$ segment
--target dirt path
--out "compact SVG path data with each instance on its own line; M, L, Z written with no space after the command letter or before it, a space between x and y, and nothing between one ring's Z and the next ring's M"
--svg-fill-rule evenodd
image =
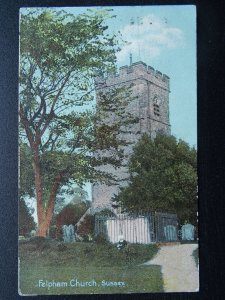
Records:
M198 291L199 287L199 273L192 255L193 251L198 247L197 244L184 244L180 245L162 246L159 251L155 258L150 261L145 263L145 265L159 265L162 267L162 271L164 283L164 288L165 292L194 292Z

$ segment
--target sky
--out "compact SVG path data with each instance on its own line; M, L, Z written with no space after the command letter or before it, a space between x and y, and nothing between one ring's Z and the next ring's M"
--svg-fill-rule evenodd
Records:
M169 98L171 133L179 139L186 141L191 146L197 147L197 107L196 66L196 8L192 5L172 5L168 6L127 6L107 7L113 10L111 13L117 17L107 22L109 33L113 33L117 34L120 31L124 40L128 42L117 55L117 64L118 68L124 65L129 65L130 61L130 53L132 53L132 62L142 61L170 77L170 88L171 92ZM73 14L79 14L87 11L87 7L71 7L62 9ZM87 190L89 199L91 199L91 187L88 183L85 189ZM91 9L101 9L95 7ZM24 8L21 12L25 12Z
M117 55L117 64L118 68L124 65L129 65L130 59L130 53L132 53L132 62L142 61L170 77L170 121L172 134L197 148L197 128L196 69L196 7L193 5L157 5L155 6L126 6L104 7L112 9L111 14L117 16L107 22L109 33L113 33L117 34L120 31L124 40L128 42ZM76 15L81 13L85 13L89 7L66 7L62 8L56 8ZM100 9L103 7L91 7L91 9ZM24 13L26 8L20 10Z
M196 7L192 5L171 5L167 6L128 6L108 7L113 9L112 14L117 16L108 22L110 33L116 33L121 32L123 39L128 42L117 55L117 66L129 65L131 52L133 62L142 61L170 77L170 113L171 133L177 137L182 139L197 149L197 110L196 59ZM64 9L71 13L77 14L85 12L87 8L72 7Z

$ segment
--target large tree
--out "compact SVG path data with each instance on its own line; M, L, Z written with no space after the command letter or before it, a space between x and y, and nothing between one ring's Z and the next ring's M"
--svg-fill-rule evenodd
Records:
M197 202L197 157L195 148L190 148L188 144L181 140L177 141L174 136L159 135L153 140L145 134L140 140L134 149L134 151L129 163L130 179L129 185L121 190L119 194L115 199L123 208L126 212L144 212L153 211L177 213L180 222L188 221L196 224Z
M96 126L96 120L103 120L107 114L116 114L116 107L121 107L117 114L125 116L126 112L125 108L130 100L125 86L108 91L107 95L103 95L97 112L93 112L90 107L94 99L94 79L97 71L103 73L115 71L116 51L119 50L117 37L109 35L105 22L109 15L105 10L88 11L86 14L74 15L48 9L41 9L21 15L20 28L20 133L21 143L29 145L32 157L32 163L31 167L34 171L34 183L37 202L38 227L37 234L46 237L53 214L57 194L63 186L74 182L81 186L85 181L98 180L112 183L116 178L105 172L101 172L96 166L109 163L119 167L123 154L120 146L125 143L118 134L124 120L128 118L117 118L117 122L106 125L103 121ZM105 148L109 150L106 155L93 155L98 149L102 152ZM25 165L21 165L22 170Z

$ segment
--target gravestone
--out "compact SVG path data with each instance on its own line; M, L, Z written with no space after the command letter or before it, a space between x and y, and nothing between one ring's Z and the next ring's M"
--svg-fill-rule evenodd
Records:
M186 224L182 226L181 231L182 236L182 240L194 240L194 233L195 229L193 225L191 224Z
M176 241L177 239L177 234L176 227L172 225L168 225L164 227L164 234L167 242L168 241Z
M70 243L75 242L75 236L74 225L70 224L71 225L64 225L62 226L63 234L63 239L64 243Z

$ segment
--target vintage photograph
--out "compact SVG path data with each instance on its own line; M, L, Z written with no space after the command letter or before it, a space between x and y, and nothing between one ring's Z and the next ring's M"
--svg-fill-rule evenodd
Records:
M20 295L38 295L194 292L199 292L197 150L196 8L192 5L84 7L28 7L20 9L19 84L19 199L18 274Z

